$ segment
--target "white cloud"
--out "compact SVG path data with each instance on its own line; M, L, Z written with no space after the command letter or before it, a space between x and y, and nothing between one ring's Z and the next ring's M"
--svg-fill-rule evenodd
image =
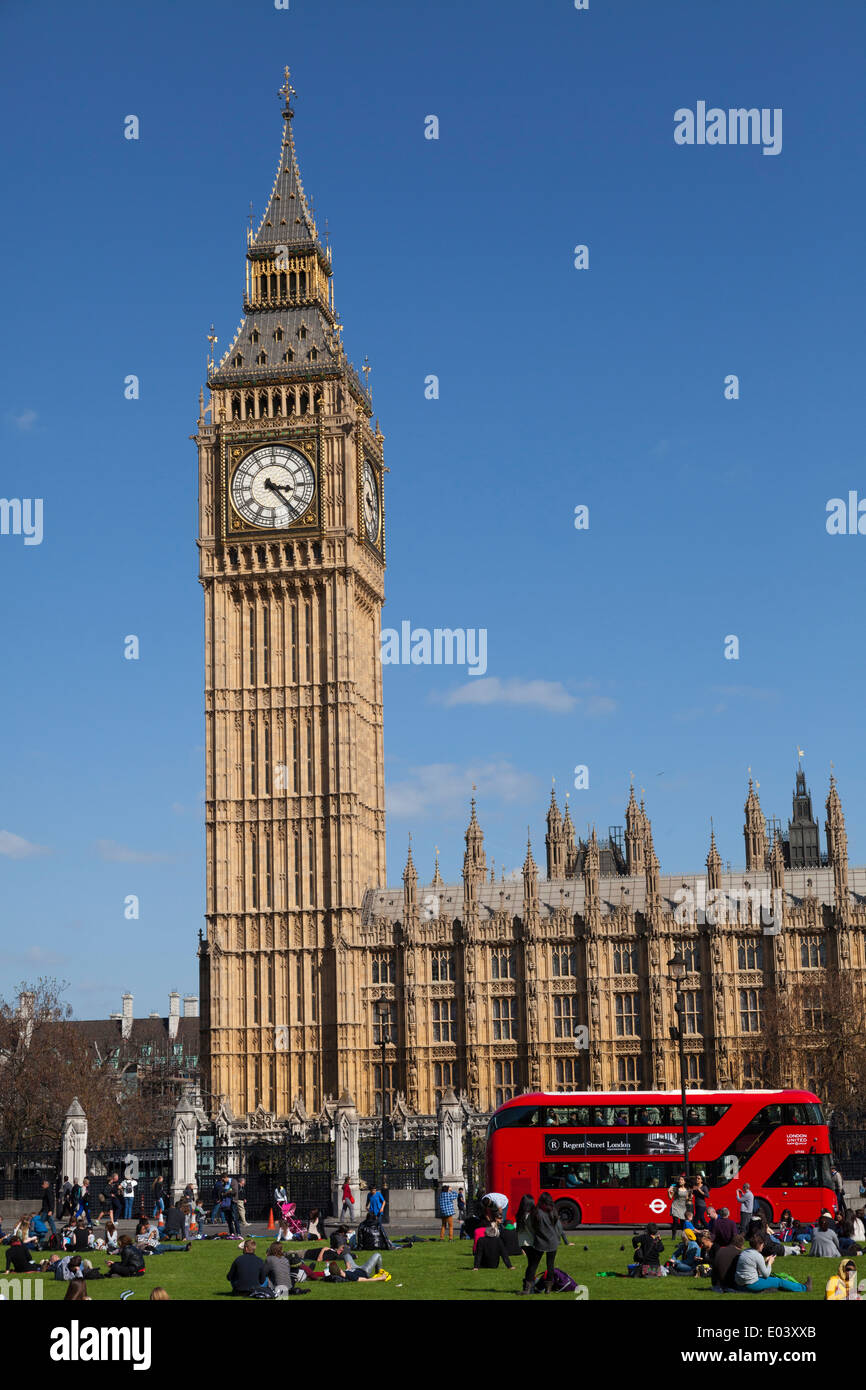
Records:
M516 678L504 680L493 676L472 680L443 696L446 706L468 705L513 705L541 708L553 713L567 713L574 709L578 702L577 697L569 693L561 683L538 680L523 680Z
M99 857L106 862L121 863L153 863L170 861L171 856L164 854L139 851L110 840L97 840L95 846Z
M37 411L30 409L25 409L20 414L12 416L12 420L17 429L22 432L29 432L34 426L38 418Z
M407 777L386 785L386 806L390 814L402 817L422 818L427 815L454 815L467 811L473 785L478 788L477 795L487 802L530 802L538 791L535 777L516 768L505 759L462 768L452 764L433 764L409 768Z
M0 855L15 859L24 859L46 854L51 852L47 847L32 843L4 829L0 834Z
M496 677L487 677L469 681L440 698L446 706L471 705L487 706L500 705L540 709L553 714L567 714L577 710L590 718L611 714L616 708L615 702L609 697L596 694L585 697L574 695L559 681L525 680L518 678L503 679ZM596 688L596 681L583 681L579 688Z

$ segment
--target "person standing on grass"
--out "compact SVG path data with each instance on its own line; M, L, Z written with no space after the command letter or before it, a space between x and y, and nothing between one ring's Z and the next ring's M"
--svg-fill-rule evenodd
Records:
M568 1244L552 1198L549 1193L543 1192L528 1222L530 1240L527 1249L527 1265L521 1293L525 1295L532 1293L536 1275L541 1259L545 1257L547 1278L545 1289L549 1289L555 1265L555 1256L560 1243Z
M668 1195L671 1201L671 1233L674 1237L683 1227L688 1213L690 1198L690 1192L684 1175L680 1175L668 1188Z
M65 1216L73 1214L72 1201L73 1185L68 1176L64 1176L60 1194L60 1213L61 1221Z
M837 1206L840 1214L846 1214L847 1208L844 1187L844 1180L842 1174L834 1163L831 1167L831 1177L836 1194Z
M454 1217L457 1207L457 1195L447 1184L443 1184L440 1191L439 1200L439 1211L441 1223L440 1228L440 1241L445 1239L446 1227L448 1234L448 1241L454 1241Z
M238 1182L235 1203L237 1214L238 1229L242 1228L247 1228L249 1225L246 1214L246 1186L245 1179L241 1178Z
M740 1222L743 1233L747 1234L752 1220L754 1209L754 1195L748 1182L744 1182L741 1189L737 1189L736 1196L740 1206Z
M123 1220L129 1220L133 1219L133 1204L137 1185L137 1181L130 1176L126 1176L120 1185L120 1192L123 1202Z
M696 1228L701 1229L705 1228L706 1222L706 1207L710 1195L706 1180L705 1174L700 1172L692 1187L692 1195L694 1206L694 1219Z
M369 1214L379 1229L381 1229L384 1200L382 1194L375 1184L370 1188L366 1202L366 1207Z
M57 1235L54 1217L54 1196L51 1185L48 1181L43 1181L40 1214L42 1219L50 1230L53 1237Z
M342 1187L340 1221L347 1221L351 1222L354 1214L354 1199L351 1184L348 1175L344 1179Z

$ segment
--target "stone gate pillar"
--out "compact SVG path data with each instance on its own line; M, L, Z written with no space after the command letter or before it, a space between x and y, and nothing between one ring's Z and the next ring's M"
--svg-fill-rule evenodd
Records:
M62 1174L64 1178L68 1176L71 1182L81 1184L86 1174L86 1155L88 1132L86 1115L76 1096L72 1101L63 1121L61 1150L62 1154Z
M172 1118L172 1182L171 1186L172 1198L175 1202L179 1198L187 1184L191 1183L196 1187L196 1152L198 1123L193 1099L189 1091L185 1091L178 1103Z
M453 1089L449 1087L444 1093L438 1112L439 1172L440 1182L459 1187L465 1184L463 1145L463 1113L461 1105Z
M359 1133L360 1126L358 1114L352 1096L345 1090L338 1100L334 1116L335 1150L334 1195L334 1215L339 1218L342 1205L342 1192L344 1180L348 1177L351 1187L354 1204L351 1221L356 1223L360 1221Z

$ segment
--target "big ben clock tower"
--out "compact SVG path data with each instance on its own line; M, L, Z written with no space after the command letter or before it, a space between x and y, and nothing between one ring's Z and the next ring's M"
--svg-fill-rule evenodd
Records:
M285 70L280 157L275 181L258 231L249 230L243 320L226 354L209 371L210 402L199 419L200 575L205 601L207 933L200 947L202 1022L201 1059L211 1107L226 1099L237 1115L262 1108L283 1116L299 1094L310 1111L342 1086L362 1043L354 950L364 890L385 882L384 788L380 624L384 577L383 436L370 426L371 404L343 349L333 298L330 252L323 249L301 179L293 140L293 90Z

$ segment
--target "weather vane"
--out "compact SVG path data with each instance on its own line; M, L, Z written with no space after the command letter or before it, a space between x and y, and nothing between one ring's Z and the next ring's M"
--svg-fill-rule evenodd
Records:
M284 70L284 84L278 94L284 97L284 103L287 108L290 106L290 99L297 96L297 94L290 81L290 70L287 64Z
M210 331L207 336L207 340L209 344L208 369L212 369L214 365L214 348L219 339L215 333L213 322L210 327Z
M369 396L369 374L372 369L369 363L367 355L365 355L364 364L361 369L365 377L365 388Z

